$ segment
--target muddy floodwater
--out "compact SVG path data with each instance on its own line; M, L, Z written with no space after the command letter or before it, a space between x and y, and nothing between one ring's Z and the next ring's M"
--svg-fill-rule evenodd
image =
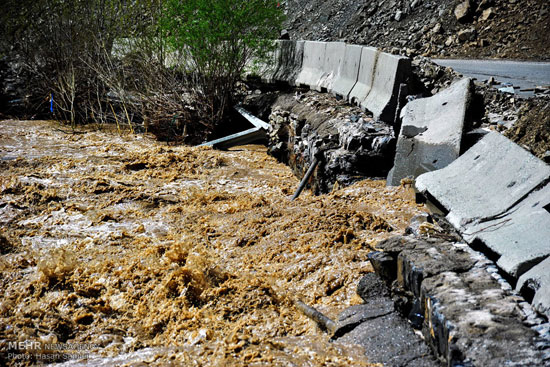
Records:
M293 302L298 299L333 317L348 306L363 302L355 293L360 276L373 270L366 257L379 240L404 231L410 218L426 209L416 204L406 187L386 188L384 181L364 181L317 198L306 191L295 201L289 201L298 183L289 168L267 155L264 146L250 145L226 151L165 145L145 136L88 130L74 134L55 122L0 120L0 365L23 365L63 362L67 365L312 366L372 366L360 347L329 342L328 337L296 309Z

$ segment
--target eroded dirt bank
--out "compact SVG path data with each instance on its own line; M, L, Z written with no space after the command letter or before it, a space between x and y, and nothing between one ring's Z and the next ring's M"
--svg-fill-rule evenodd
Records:
M167 146L143 136L120 136L104 132L64 133L54 122L0 121L0 287L0 364L21 365L37 363L35 356L53 352L12 350L5 345L12 341L40 341L44 343L89 343L97 346L88 351L91 358L137 352L132 356L151 365L288 365L311 366L370 365L358 347L329 343L327 337L293 307L293 299L300 299L333 317L346 306L362 302L354 293L360 276L372 270L365 256L379 240L403 231L409 219L425 209L413 202L404 188L386 188L383 181L363 181L318 198L307 192L293 203L289 199L298 183L289 168L269 157L262 146L248 146L224 152L207 149Z

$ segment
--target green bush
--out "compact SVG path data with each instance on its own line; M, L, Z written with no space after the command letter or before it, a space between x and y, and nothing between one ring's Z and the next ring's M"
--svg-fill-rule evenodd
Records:
M247 63L254 59L262 59L274 48L273 39L277 38L280 33L284 16L277 2L273 0L166 0L161 21L161 29L169 47L182 55L184 71L191 75L192 87L204 101L207 114L215 125L221 122L232 102L235 85L241 76Z

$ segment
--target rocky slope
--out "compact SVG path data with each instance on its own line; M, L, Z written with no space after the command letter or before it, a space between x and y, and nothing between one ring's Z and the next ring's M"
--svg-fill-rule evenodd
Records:
M286 4L287 10L287 28L291 38L300 39L333 41L337 40L380 47L396 53L441 57L512 58L517 59L550 60L549 46L550 42L550 6L548 0L510 0L506 1L486 0L375 0L354 1L344 0L288 0Z

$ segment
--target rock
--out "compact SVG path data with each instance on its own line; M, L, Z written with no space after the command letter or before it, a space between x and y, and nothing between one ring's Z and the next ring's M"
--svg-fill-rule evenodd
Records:
M370 320L385 316L394 312L395 310L394 303L388 296L365 300L366 304L352 306L345 310L339 315L337 329L335 330L333 338L337 338L352 330L359 325Z
M458 21L461 22L466 22L469 18L471 9L470 0L466 0L461 3L457 5L454 11L455 16Z
M490 42L486 39L480 39L479 42L479 46L482 47L486 47L490 45Z
M419 366L430 367L439 365L431 354L428 348L413 331L406 321L396 313L391 313L360 324L350 332L337 340L339 342L357 344L364 348L366 354L371 362L379 362L384 365L391 366L406 366L410 367Z
M406 234L411 234L416 237L418 238L422 237L422 234L420 230L420 226L425 223L432 224L433 222L432 218L431 217L428 213L423 213L413 217L409 223L409 224L405 231Z
M289 30L283 29L280 34L280 35L279 39L284 40L288 40L290 39L290 35L288 31Z
M398 22L402 19L403 14L401 10L398 10L395 15L394 17L395 21L399 21Z
M445 45L449 47L450 46L455 42L456 38L456 36L450 36L446 39L445 44Z
M443 29L441 23L437 23L432 30L432 33L437 34L438 34L442 33Z
M494 0L482 0L479 4L477 10L476 10L478 13L485 9L486 9L494 5Z
M494 16L495 13L494 8L490 7L492 8L485 9L482 14L480 18L480 20L485 21L489 19Z
M374 298L385 297L389 297L389 290L387 286L381 278L375 273L368 273L360 279L357 288L357 294L366 302Z
M474 28L469 28L461 30L460 30L457 35L460 42L472 41L475 38L476 32Z
M14 247L4 236L0 235L0 255L4 255L10 253L14 251Z
M389 253L380 251L376 251L368 254L368 258L376 272L385 282L390 283L396 278L397 271L396 258Z

